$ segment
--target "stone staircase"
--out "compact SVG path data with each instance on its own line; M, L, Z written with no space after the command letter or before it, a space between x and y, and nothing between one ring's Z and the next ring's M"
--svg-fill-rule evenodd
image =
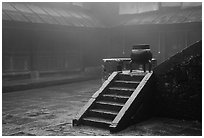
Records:
M127 113L129 112L127 112L137 97L149 78L151 77L152 73L148 73L138 72L129 73L128 71L120 73L118 72L114 72L102 86L92 97L90 100L79 113L73 121L73 126L80 125L85 125L109 129L114 132L120 130L119 125L123 123L123 118L127 118L124 116L128 116L130 117L135 113L133 112ZM130 121L128 120L126 119L126 121Z

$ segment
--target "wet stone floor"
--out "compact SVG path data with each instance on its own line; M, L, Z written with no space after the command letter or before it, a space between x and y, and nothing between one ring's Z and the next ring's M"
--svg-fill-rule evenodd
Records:
M198 122L194 121L189 121L179 120L164 118L153 118L143 122L133 125L122 131L117 133L112 134L107 130L100 129L86 126L72 127L72 119L83 106L98 89L101 85L101 80L92 80L88 81L76 83L43 88L7 93L2 93L2 135L5 136L7 135L12 136L89 136L87 135L94 136L94 135L101 136L105 135L106 136L117 135L128 136L132 135L139 136L156 136L161 136L159 135L168 136L175 136L202 135L202 124Z

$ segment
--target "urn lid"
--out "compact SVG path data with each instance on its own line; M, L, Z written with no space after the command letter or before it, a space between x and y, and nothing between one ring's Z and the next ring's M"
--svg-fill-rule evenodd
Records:
M138 45L134 45L133 44L132 49L150 49L150 45L148 44L136 44Z

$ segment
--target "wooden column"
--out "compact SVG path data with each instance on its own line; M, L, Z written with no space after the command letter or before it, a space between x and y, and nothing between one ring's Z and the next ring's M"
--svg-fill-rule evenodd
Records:
M37 52L38 42L39 40L37 38L37 33L36 31L32 31L34 32L33 36L34 35L30 40L30 47L31 45L30 52L30 67L31 73L30 71L31 79L39 79L39 72L37 66L37 61L38 63L37 58Z

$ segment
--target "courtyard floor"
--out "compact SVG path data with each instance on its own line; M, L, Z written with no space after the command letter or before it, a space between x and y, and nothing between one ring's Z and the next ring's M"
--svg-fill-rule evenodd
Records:
M2 94L2 135L17 136L36 136L85 136L92 135L103 136L120 135L124 136L137 135L144 135L146 136L151 135L176 136L180 135L184 136L189 135L202 135L202 124L196 121L190 121L178 120L166 118L153 118L135 125L131 126L124 130L120 132L112 134L107 130L84 126L74 127L72 125L72 120L77 113L96 91L100 88L101 84L101 80L92 80L81 82L62 85L48 87L44 88L28 90L5 93Z

